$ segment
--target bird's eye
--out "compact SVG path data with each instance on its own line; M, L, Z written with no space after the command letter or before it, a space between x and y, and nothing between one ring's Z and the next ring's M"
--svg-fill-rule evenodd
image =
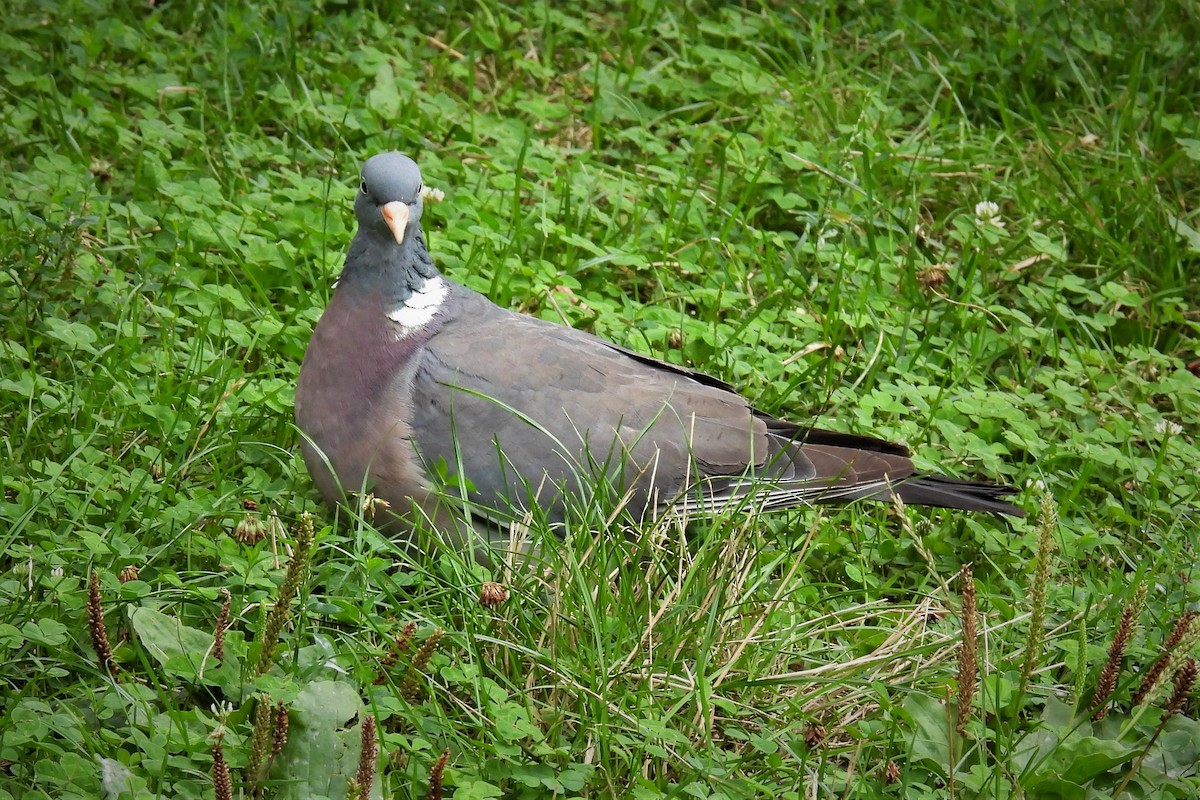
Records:
M423 183L422 183L418 185L417 194L420 195L423 193Z
M360 190L363 194L367 194L367 185L365 179L362 179L360 186Z

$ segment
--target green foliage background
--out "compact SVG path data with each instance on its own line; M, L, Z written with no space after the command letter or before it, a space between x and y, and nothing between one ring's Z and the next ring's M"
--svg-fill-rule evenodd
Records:
M1131 687L1180 613L1200 598L1195 559L1200 381L1189 369L1200 328L1199 17L1193 3L740 3L110 3L22 1L5 8L0 83L0 409L3 497L0 507L0 797L206 796L215 702L231 703L226 750L236 768L253 690L304 704L330 680L355 687L383 728L382 784L391 796L424 796L429 766L448 745L452 796L801 796L807 786L859 796L939 796L951 784L980 796L1111 796L1153 730L1158 711L1126 714ZM767 411L909 442L923 468L1046 488L1059 505L1044 661L1028 693L1016 693L1035 529L952 513L913 513L915 528L882 507L790 514L752 526L725 519L691 540L662 531L630 539L579 532L545 576L488 574L434 548L414 556L317 504L297 451L291 411L295 375L352 231L350 205L363 157L386 148L411 153L446 200L427 209L425 229L441 269L497 301L729 379ZM323 526L311 577L275 673L257 678L233 664L214 680L161 641L207 641L223 587L234 593L235 635L252 641L282 581L283 528L309 509ZM954 573L973 562L986 622L983 707L967 753L929 744L946 688L954 686ZM1092 729L1070 710L1091 689L1119 611L1141 580L1149 592L1111 726ZM418 702L372 680L387 644L406 620L448 631ZM101 572L113 637L127 674L120 684L98 670L88 642L84 589L92 569ZM1200 780L1183 755L1142 766L1125 796L1195 796ZM274 536L250 547L230 535L252 499ZM512 582L513 599L496 613L477 606L478 583L489 576ZM1197 749L1194 702L1166 733L1176 755ZM276 773L263 791L286 797L289 776ZM803 741L816 723L830 733L821 747ZM943 265L945 283L929 288L930 266Z

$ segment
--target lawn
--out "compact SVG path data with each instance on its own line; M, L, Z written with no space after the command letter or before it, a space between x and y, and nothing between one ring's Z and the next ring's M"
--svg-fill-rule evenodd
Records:
M1200 18L1190 3L712 3L377 3L307 0L243 4L16 0L3 13L0 86L0 423L0 798L630 797L1185 798L1200 796L1200 720L1195 683L1200 436ZM426 207L423 228L440 269L495 301L729 380L767 412L908 443L922 469L1020 486L1024 521L875 504L617 526L603 497L576 510L561 543L530 519L538 563L477 565L424 532L410 549L375 532L368 509L338 513L320 504L300 457L291 408L299 365L353 233L352 203L363 158L391 148L411 154L444 200Z

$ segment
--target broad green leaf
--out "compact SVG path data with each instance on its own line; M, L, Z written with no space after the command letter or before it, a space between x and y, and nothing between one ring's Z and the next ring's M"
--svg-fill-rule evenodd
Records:
M350 683L338 681L318 681L305 686L290 706L287 744L272 770L272 778L283 782L278 796L282 800L304 800L315 797L341 798L346 796L347 785L357 771L361 744L361 722L365 709L357 692ZM378 773L371 789L371 798L382 798Z
M1173 215L1167 214L1172 230L1186 243L1188 250L1194 253L1200 253L1200 232L1182 219Z
M211 655L213 640L212 634L183 625L177 618L146 607L136 607L130 613L130 621L141 643L155 660L168 672L186 679L196 679L203 668L216 669L219 665Z
M945 708L941 701L927 694L913 693L904 702L904 709L912 718L914 729L910 738L910 757L914 760L925 760L943 772L951 762L948 721Z
M69 350L78 349L90 353L96 353L94 345L99 337L93 328L83 323L54 318L48 318L44 321L47 334L66 346Z
M488 800L504 796L503 792L496 786L483 780L474 780L457 788L452 796L454 800Z
M1200 139L1188 138L1181 137L1176 139L1176 142L1180 147L1186 157L1194 161L1200 161Z

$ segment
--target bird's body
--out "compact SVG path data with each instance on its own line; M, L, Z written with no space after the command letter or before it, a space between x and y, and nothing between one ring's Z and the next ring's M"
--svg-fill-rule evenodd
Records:
M415 163L400 154L384 154L368 160L356 208L360 225L334 296L316 328L303 362L295 406L306 462L323 497L334 503L359 490L386 501L398 519L409 524L420 515L444 526L449 516L439 485L459 479L476 512L492 522L513 518L536 503L552 521L562 520L567 498L587 496L601 481L612 487L634 517L652 517L679 510L713 511L731 503L766 509L806 503L890 498L894 492L907 502L1010 514L1020 512L1002 499L1009 488L916 474L905 447L872 438L812 429L759 413L729 385L699 373L632 352L586 333L500 308L482 296L441 276L434 268L420 231L421 183Z

